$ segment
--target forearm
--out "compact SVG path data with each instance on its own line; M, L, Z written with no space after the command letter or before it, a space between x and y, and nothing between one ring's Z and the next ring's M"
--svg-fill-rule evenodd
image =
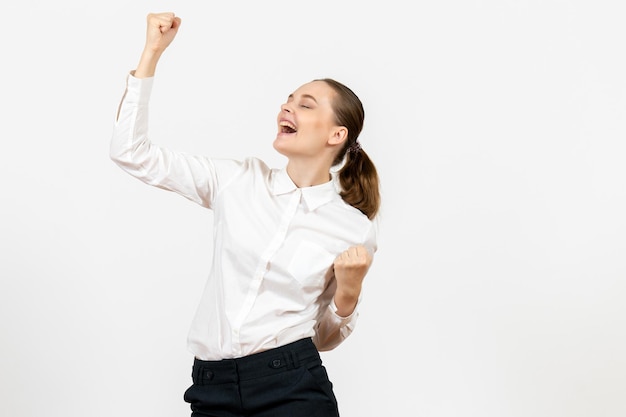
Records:
M121 168L126 172L147 184L175 192L205 207L209 207L212 193L215 188L217 175L213 164L208 157L177 152L153 144L148 136L148 108L153 78L141 79L128 74L127 79L127 86L119 108L118 114L110 144L110 158Z
M339 316L344 317L351 315L356 307L361 291L361 285L355 285L351 287L344 285L338 285L338 287L334 297L334 302L337 308L336 312Z
M344 317L339 315L337 310L337 306L332 303L328 305L319 319L315 328L316 332L313 340L319 351L328 351L333 349L343 342L353 331L356 325L358 315L358 311L355 307L350 315Z
M160 58L162 54L162 52L153 51L149 49L145 49L142 54L139 62L136 69L133 74L137 78L146 78L153 77L155 74L157 65Z

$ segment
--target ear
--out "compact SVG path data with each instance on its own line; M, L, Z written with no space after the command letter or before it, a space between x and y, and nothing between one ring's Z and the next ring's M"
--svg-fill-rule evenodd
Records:
M347 128L343 126L338 126L331 132L331 136L329 137L328 144L331 145L338 145L342 144L346 139L347 141L348 132Z

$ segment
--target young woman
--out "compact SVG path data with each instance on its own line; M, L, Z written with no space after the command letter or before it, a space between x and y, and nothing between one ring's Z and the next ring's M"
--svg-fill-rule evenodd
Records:
M230 160L176 153L151 143L148 137L148 105L153 78L158 61L177 33L182 21L172 13L148 14L146 44L137 68L128 75L126 89L119 107L110 149L111 159L125 171L150 185L172 191L214 211L214 248L212 269L189 333L188 346L194 355L193 384L184 394L194 416L314 417L338 416L337 402L318 352L335 348L353 331L362 284L376 250L375 218L380 204L377 170L357 141L364 119L362 103L350 89L331 79L316 80L303 85L290 94L280 109L277 120L278 132L272 146L289 160L283 169L270 168L258 158ZM331 167L342 165L339 173L331 173Z

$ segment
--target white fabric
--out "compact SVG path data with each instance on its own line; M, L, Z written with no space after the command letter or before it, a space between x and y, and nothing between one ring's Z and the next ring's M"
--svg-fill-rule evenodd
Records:
M376 226L365 215L342 200L335 180L313 187L297 188L284 169L271 169L259 159L225 160L174 152L151 143L148 137L148 104L154 78L138 79L131 74L120 106L111 141L110 156L126 172L150 185L172 191L214 211L214 232L215 242L211 270L188 337L188 348L198 359L215 360L244 356L286 344L307 337L312 337L319 350L329 350L341 343L353 330L359 310L348 317L337 316L332 299L336 286L332 270L332 263L337 255L352 245L363 244L373 253L376 249Z

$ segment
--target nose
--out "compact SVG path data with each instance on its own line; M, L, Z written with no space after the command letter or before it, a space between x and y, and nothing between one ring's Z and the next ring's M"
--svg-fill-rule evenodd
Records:
M285 103L281 105L281 111L289 113L292 113L291 108L289 103Z

